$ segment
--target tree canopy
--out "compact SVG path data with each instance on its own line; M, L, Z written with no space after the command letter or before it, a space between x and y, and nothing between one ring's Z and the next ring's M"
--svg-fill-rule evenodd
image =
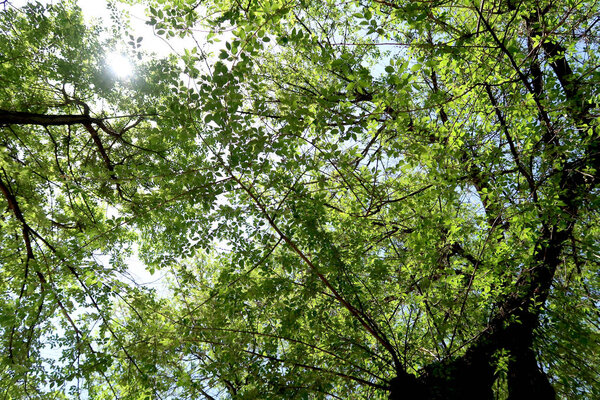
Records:
M500 0L351 0L346 2L299 0L142 0L155 39L139 37L132 30L122 4L109 3L113 23L86 23L75 0L15 7L8 0L0 14L0 387L3 398L178 399L588 399L600 397L600 269L599 6L596 1ZM169 286L153 290L128 279L128 257L136 248L149 271L165 274ZM130 79L120 79L109 71L108 53L125 48L136 69ZM142 41L161 39L180 49L163 58L142 49Z

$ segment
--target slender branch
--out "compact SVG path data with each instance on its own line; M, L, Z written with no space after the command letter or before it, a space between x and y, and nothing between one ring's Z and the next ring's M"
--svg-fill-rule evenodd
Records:
M498 106L496 99L493 94L489 85L485 84L485 90L495 111L497 117L507 139L512 156L519 170L527 180L534 202L537 202L537 191L535 182L531 174L524 167L509 130L505 119Z

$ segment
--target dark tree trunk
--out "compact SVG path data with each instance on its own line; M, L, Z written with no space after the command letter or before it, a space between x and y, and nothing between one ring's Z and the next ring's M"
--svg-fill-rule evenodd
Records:
M390 400L494 400L493 386L496 379L493 353L499 347L497 343L487 343L476 346L468 351L464 356L449 362L431 364L423 369L422 374L418 377L410 375L395 378L390 384ZM535 354L531 347L531 342L523 342L519 349L513 349L510 355L507 374L508 382L509 400L554 400L557 396L546 375L538 366ZM516 333L509 329L505 331L506 335Z
M509 358L507 376L509 400L554 400L557 396L547 376L539 367L533 347L535 330L538 326L539 306L534 305L535 301L543 303L546 301L556 269L560 262L562 246L571 233L572 225L567 230L543 229L539 244L534 258L535 266L515 283L512 293L498 303L495 314L486 329L481 335L462 356L451 360L431 364L423 368L418 378L408 374L397 377L390 384L390 400L494 400L493 386L496 379L495 354L501 350L507 350ZM576 207L571 205L570 211L576 211ZM570 203L569 198L565 198L566 203Z
M538 368L535 353L530 347L523 349L520 353L512 355L508 367L508 389L509 395L508 400L556 399L556 395L554 389L550 383L546 374Z
M418 378L411 375L393 380L390 387L390 400L493 400L492 386L494 382L494 368L490 362L491 358L490 352L492 348L486 345L480 345L467 352L464 356L448 362L435 363L425 367Z

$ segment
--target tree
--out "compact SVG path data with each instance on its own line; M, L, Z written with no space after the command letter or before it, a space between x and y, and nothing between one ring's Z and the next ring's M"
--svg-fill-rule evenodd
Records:
M598 227L598 5L592 2L498 1L387 2L383 1L303 2L149 2L149 21L164 38L192 37L202 25L211 32L171 62L151 60L142 85L99 93L86 74L87 92L114 105L113 112L144 116L136 126L111 127L77 101L67 108L73 126L124 141L106 158L93 135L88 143L100 165L89 173L83 161L70 163L76 172L104 176L78 192L96 206L107 201L120 209L123 232L113 231L109 221L84 227L80 237L65 234L53 240L80 245L95 232L110 232L110 243L126 244L137 231L147 265L170 270L172 283L168 297L126 288L109 272L98 281L113 283L88 298L106 297L91 315L106 315L101 332L89 331L92 355L101 350L107 360L84 375L90 396L138 398L141 393L166 398L351 398L468 399L593 398L599 396ZM33 316L38 294L16 295L30 258L27 243L49 241L26 221L42 221L51 212L44 208L21 211L26 195L5 187L6 222L12 224L5 241L24 256L12 259L10 302ZM30 99L21 106L2 106L4 133L60 119L52 112L32 110ZM7 143L18 163L28 151L17 142L26 134L19 131ZM69 271L54 278L57 283L71 286L82 255ZM12 321L3 324L4 343L10 343L10 329L23 329ZM45 148L36 158L60 165ZM50 66L58 63L51 50L43 57ZM186 79L178 80L175 63L183 66ZM226 44L214 52L215 38L221 35ZM43 341L45 332L32 323L37 339ZM80 342L76 327L72 328L71 343ZM12 172L11 186L24 185ZM72 83L71 76L49 80ZM31 93L33 85L25 83L23 93ZM31 171L41 170L32 157ZM32 80L46 73L31 71ZM45 269L59 264L49 259ZM112 193L101 192L110 182ZM78 52L84 58L98 53Z
M106 335L121 344L111 325L115 311L112 305L116 298L128 299L143 296L144 290L125 284L127 266L123 264L136 233L130 229L131 209L153 206L142 198L155 187L153 181L180 168L167 154L169 143L183 141L176 126L166 135L149 125L156 111L167 107L166 87L177 81L177 72L167 60L149 60L138 65L139 78L131 82L119 82L109 72L105 52L118 45L119 40L111 37L109 30L85 26L80 10L73 3L65 2L54 5L29 4L19 10L6 3L0 15L0 63L2 84L0 90L0 284L1 390L3 398L13 398L57 396L77 388L69 383L94 374L106 378L105 372L111 363L111 355L102 350ZM160 187L167 202L169 184ZM102 255L111 262L102 262Z

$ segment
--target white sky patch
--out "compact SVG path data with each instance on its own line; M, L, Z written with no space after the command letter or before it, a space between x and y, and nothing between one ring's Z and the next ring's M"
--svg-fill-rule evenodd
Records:
M126 258L125 262L128 267L128 273L134 282L139 285L156 289L159 294L165 295L168 293L167 282L165 278L167 271L158 271L153 274L150 273L143 262L139 259L139 248L137 244L134 243L132 255Z

